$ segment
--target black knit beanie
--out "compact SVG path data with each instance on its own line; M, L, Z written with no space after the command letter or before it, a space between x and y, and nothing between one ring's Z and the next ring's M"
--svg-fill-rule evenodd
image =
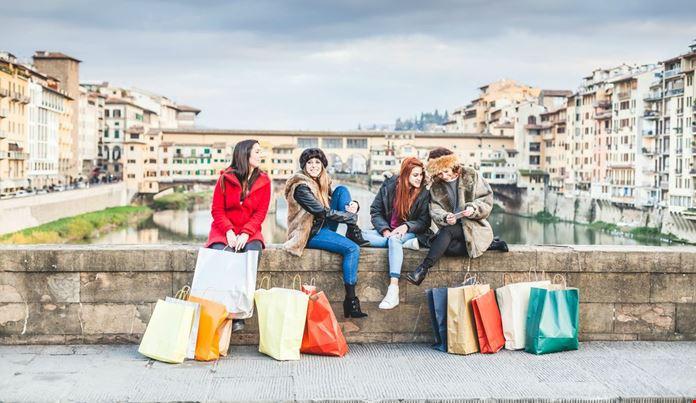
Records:
M300 167L304 170L306 164L310 159L315 158L319 159L322 163L325 169L328 165L328 161L324 153L321 149L317 148L309 148L304 150L300 156Z

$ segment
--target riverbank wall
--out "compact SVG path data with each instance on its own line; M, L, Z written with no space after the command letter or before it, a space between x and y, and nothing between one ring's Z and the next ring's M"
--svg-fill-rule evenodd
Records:
M84 189L79 189L60 192L56 192L40 195L0 200L0 235L17 231L43 224L63 218L105 209L111 207L128 205L133 194L127 190L125 183L119 183L100 185Z
M401 281L400 305L389 311L376 308L386 292L388 280L387 249L361 248L357 294L369 317L362 319L344 319L342 313L343 288L340 255L318 250L306 250L301 258L290 255L276 245L269 245L262 255L258 279L269 276L271 287L291 287L295 275L300 274L304 283L315 279L317 286L326 293L349 342L432 342L431 322L424 292L427 288L439 286L456 286L462 282L468 269L482 282L494 288L502 286L505 278L509 281L522 281L537 275L551 279L557 274L564 275L569 287L578 287L580 291L580 336L582 340L696 340L696 247L600 246L567 246L561 247L512 245L508 253L488 252L478 259L444 258L434 267L420 287ZM38 246L0 246L0 344L13 344L137 343L146 327L156 301L172 295L183 286L191 283L198 249L191 245L42 245ZM235 344L256 344L258 340L256 317L248 320L245 330L232 336ZM424 251L406 250L403 269L413 269L425 255Z

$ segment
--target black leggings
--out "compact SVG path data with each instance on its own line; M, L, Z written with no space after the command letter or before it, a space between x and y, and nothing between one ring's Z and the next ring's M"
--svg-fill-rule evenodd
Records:
M449 225L440 229L433 239L428 253L422 264L424 267L431 268L443 255L452 256L468 256L464 235L461 223L457 223Z

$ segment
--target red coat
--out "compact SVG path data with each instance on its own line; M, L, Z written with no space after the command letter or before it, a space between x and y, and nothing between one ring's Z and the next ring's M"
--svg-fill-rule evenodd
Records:
M226 232L231 229L238 235L244 233L249 235L248 242L258 240L264 243L261 227L266 217L269 206L271 194L271 182L266 173L260 173L244 201L240 203L242 188L235 174L229 171L222 171L214 190L211 211L213 219L206 247L217 242L227 244ZM224 179L225 183L224 195L220 184Z

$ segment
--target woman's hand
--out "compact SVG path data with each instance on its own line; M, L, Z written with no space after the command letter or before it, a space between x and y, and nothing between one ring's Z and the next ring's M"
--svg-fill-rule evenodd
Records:
M346 211L355 214L357 214L358 210L358 204L355 202L353 201L346 205Z
M230 248L234 248L236 246L237 240L237 236L234 232L233 230L228 230L226 234L227 244Z
M247 233L243 233L238 236L237 237L237 242L235 246L235 251L239 251L244 249L249 238L249 236Z
M391 233L390 237L395 237L400 238L407 233L409 227L404 224L403 224L398 227L394 229Z
M469 217L474 214L474 209L470 207L468 207L463 210L462 215L465 217Z
M457 219L455 217L453 213L448 213L445 218L445 220L448 225L452 225L456 223Z
M386 228L383 232L382 230L382 235L385 239L386 238L390 237L391 233L391 231L387 229Z

